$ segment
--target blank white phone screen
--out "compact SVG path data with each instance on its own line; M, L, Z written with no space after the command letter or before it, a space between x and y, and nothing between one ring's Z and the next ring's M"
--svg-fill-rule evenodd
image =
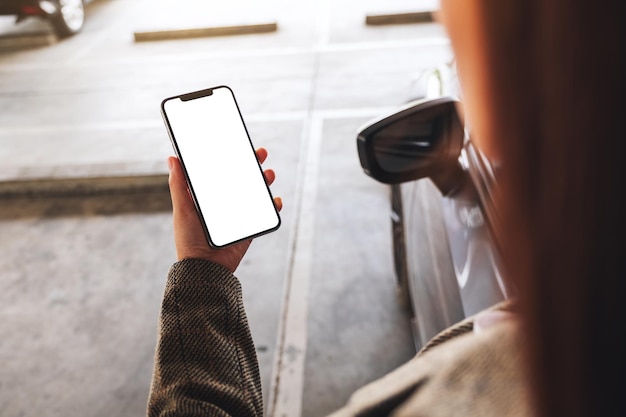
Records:
M180 97L165 100L162 108L170 129L171 138L186 171L192 192L195 197L200 217L204 222L210 243L218 247L274 230L280 225L280 219L237 106L232 91L226 87L213 88L212 94L183 101Z

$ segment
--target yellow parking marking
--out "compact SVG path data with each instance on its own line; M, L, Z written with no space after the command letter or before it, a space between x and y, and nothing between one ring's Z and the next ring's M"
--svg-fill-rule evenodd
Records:
M269 23L251 24L239 25L198 28L163 30L134 32L134 36L135 42L155 41L164 40L193 38L226 36L275 32L278 28L278 24L274 21Z
M424 11L420 12L413 12L389 14L375 14L367 15L365 21L366 25L386 25L401 24L424 23L429 23L434 22L434 13L430 11Z

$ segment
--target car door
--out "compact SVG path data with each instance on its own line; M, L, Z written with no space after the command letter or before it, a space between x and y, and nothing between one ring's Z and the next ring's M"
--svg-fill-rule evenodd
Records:
M400 299L411 313L416 347L420 347L439 332L457 322L511 296L512 290L501 277L498 252L491 233L489 213L492 217L491 190L497 185L492 165L473 144L458 114L459 101L456 97L438 95L430 91L429 96L414 100L402 106L395 112L367 123L357 134L357 146L362 167L367 174L391 187L390 209L396 282Z

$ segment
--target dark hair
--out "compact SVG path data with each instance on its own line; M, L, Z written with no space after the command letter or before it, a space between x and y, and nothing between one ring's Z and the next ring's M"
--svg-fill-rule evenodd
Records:
M624 185L626 163L624 151L626 113L624 79L626 72L624 58L626 18L620 1L525 0L521 1L481 0L487 55L487 73L491 80L488 103L497 153L501 158L498 202L503 226L497 232L504 256L506 273L518 287L524 319L530 369L530 382L539 416L626 416L626 347L624 335L626 331L626 235L625 224L626 208L620 195Z

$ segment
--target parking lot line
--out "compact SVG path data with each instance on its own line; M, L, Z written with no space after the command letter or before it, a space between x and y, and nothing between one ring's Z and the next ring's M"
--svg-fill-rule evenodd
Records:
M308 299L310 276L312 269L315 220L315 207L318 186L323 120L318 117L311 117L304 130L302 159L299 175L300 179L299 194L296 199L297 208L296 223L292 231L289 258L291 262L287 274L279 332L268 405L268 417L291 416L296 417L301 415L307 340Z
M138 130L160 128L164 125L160 118L156 118L118 121L79 124L75 123L38 125L34 126L0 126L0 136L18 136L57 133L82 132L116 131L121 130ZM393 107L359 107L355 108L323 109L310 112L312 119L334 119L368 117L374 117L392 112ZM260 123L304 120L307 116L307 111L297 111L270 112L266 113L262 112L244 115L246 122Z
M422 11L420 12L394 13L395 14L375 14L367 15L365 21L366 25L383 25L406 24L430 23L434 21L434 13L430 11Z
M178 62L196 61L200 59L230 58L263 56L268 58L273 57L303 55L315 53L337 53L354 51L387 50L412 48L447 47L450 43L446 36L432 36L425 38L360 42L350 42L319 44L312 46L294 46L247 49L205 51L201 53L196 52L192 53L179 52L167 54L155 54L151 56L145 56L137 57L127 56L116 58L80 60L93 49L97 47L101 39L95 39L89 47L78 51L75 55L64 61L52 62L21 63L17 64L11 63L3 64L0 68L0 72L21 71L42 71L72 67L89 68L93 67L121 65L154 64L171 62L173 58Z
M167 40L180 39L227 36L266 33L278 31L278 24L275 22L268 23L246 24L242 25L222 26L195 28L174 29L168 30L140 31L134 32L134 38L135 42L143 42Z

